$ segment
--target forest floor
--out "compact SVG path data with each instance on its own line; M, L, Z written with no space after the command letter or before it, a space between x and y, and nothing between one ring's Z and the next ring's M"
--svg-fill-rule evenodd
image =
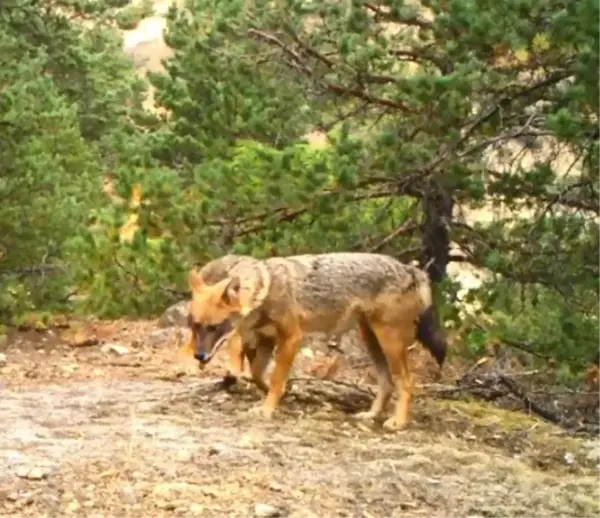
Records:
M295 364L291 389L273 419L265 422L247 413L263 397L245 381L226 391L218 382L225 373L225 353L202 372L180 356L176 343L177 327L161 328L156 321L117 322L78 322L63 330L9 332L0 350L0 516L521 516L597 516L599 512L599 446L597 436L574 434L531 415L467 397L447 397L437 388L457 377L451 361L437 381L433 361L418 348L410 352L418 381L409 428L396 434L383 431L380 422L369 424L351 419L354 412L368 408L373 387L366 358L360 350L348 351L332 380L319 379L319 368L328 363L319 348L303 349Z

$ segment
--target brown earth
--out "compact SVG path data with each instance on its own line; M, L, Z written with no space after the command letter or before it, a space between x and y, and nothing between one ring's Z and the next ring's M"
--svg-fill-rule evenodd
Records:
M162 329L148 321L86 325L64 330L12 332L0 350L0 516L518 516L597 516L599 512L598 471L598 441L568 435L561 429L520 412L513 412L480 402L444 399L435 391L433 362L417 348L411 352L419 377L410 428L398 433L384 433L380 423L369 424L352 421L351 413L369 407L371 386L365 356L358 350L349 351L333 382L311 376L323 362L323 349L305 350L298 358L290 391L273 421L264 422L250 416L247 411L262 397L245 382L226 392L216 383L225 372L223 356L201 373L178 355L175 328ZM443 381L453 377L453 366L444 369Z

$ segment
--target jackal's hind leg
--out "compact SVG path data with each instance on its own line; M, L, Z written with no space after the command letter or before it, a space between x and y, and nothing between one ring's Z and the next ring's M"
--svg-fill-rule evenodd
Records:
M264 392L268 392L269 388L269 384L265 381L264 376L272 356L275 345L275 338L268 336L259 336L256 340L254 348L245 352L250 364L250 368L252 379L258 388Z
M376 368L377 384L377 393L369 410L357 413L354 417L357 419L368 420L376 418L383 412L393 392L394 384L389 369L387 361L380 344L378 340L365 317L360 317L360 329L363 341L368 352Z
M412 398L413 378L408 366L408 349L414 340L414 326L406 325L385 325L372 323L373 330L381 346L383 353L387 359L391 375L399 392L393 416L386 420L383 425L385 429L394 430L404 428L408 422L411 402Z

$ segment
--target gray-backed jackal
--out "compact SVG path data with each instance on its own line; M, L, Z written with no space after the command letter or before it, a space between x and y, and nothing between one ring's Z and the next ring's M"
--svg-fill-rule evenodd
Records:
M430 284L427 274L419 268L402 263L389 256L377 254L336 252L323 254L277 257L261 260L246 256L226 256L206 264L200 271L192 270L189 275L189 283L192 294L189 315L195 357L202 363L207 362L221 345L229 342L230 354L238 355L240 372L244 354L249 360L252 377L258 386L268 393L264 403L255 410L270 418L284 393L289 372L305 333L318 331L339 336L358 322L366 348L377 370L378 391L369 411L358 414L359 418L374 418L383 411L396 385L400 392L393 415L384 424L385 429L401 428L407 423L413 383L408 364L407 348L418 339L442 366L447 346L445 337L436 320ZM268 384L263 377L271 355L276 360L273 373Z

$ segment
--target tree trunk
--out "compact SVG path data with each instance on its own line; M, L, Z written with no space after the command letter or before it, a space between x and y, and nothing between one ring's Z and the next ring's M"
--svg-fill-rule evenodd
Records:
M421 201L424 214L423 232L421 246L420 265L428 274L433 283L439 283L445 278L450 254L450 239L449 224L451 220L454 202L451 196L438 192L434 192L426 195Z

